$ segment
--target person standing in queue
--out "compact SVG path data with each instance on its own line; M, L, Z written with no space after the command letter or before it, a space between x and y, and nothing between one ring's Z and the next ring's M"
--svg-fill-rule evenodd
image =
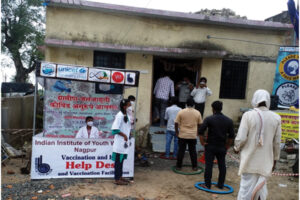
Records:
M194 102L193 98L189 98L187 101L187 108L183 109L180 111L178 113L175 120L175 131L176 135L178 138L178 144L179 148L177 158L176 170L181 170L182 166L182 163L186 149L186 145L188 145L188 149L189 151L192 164L192 168L195 172L196 171L198 170L197 163L197 154L196 149L198 130L199 127L202 122L202 118L200 112L193 108L194 104Z
M200 140L201 144L205 147L205 171L204 176L205 180L205 184L202 185L202 187L209 189L211 188L211 183L213 164L214 158L216 157L218 162L219 174L217 186L219 189L223 189L225 180L226 172L226 166L225 159L227 150L231 145L233 141L234 136L234 132L233 121L222 113L223 103L220 101L214 101L211 105L212 107L213 115L210 116L204 119L204 121L199 130ZM208 134L206 142L204 139L204 134L208 128Z
M120 110L115 117L115 119L112 125L112 133L114 136L114 142L113 147L112 160L115 161L114 169L115 168L114 174L115 184L118 185L128 185L129 181L125 179L122 177L123 171L123 164L125 159L127 159L128 151L129 151L129 147L131 144L129 140L130 139L131 123L130 117L128 116L127 112L127 108L131 106L130 101L127 99L123 99L120 103Z
M180 91L179 92L178 96L179 100L179 108L180 106L183 110L186 106L187 99L190 97L191 90L193 89L193 85L190 81L188 77L184 77L183 80L184 81L179 82L176 86L176 90Z
M195 109L199 111L201 114L202 118L203 118L205 106L206 97L212 95L212 91L207 87L207 79L205 77L201 77L200 80L199 84L192 90L191 95L194 99L195 103Z
M75 137L76 138L99 138L99 129L98 131L97 127L93 126L93 121L94 121L93 117L89 116L87 116L85 120L86 124L86 126L81 127L77 133Z

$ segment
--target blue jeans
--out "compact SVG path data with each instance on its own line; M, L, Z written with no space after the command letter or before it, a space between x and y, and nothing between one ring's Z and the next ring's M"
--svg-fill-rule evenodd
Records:
M178 138L175 133L175 131L173 131L167 130L166 133L166 144L165 157L169 157L170 153L170 148L173 137L174 137L174 146L173 157L177 157L178 145Z

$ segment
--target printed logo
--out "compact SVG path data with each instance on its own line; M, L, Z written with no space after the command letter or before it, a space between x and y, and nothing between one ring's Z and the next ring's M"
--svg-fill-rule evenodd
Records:
M275 94L279 96L279 104L282 105L287 106L291 106L295 105L298 101L299 98L298 93L298 85L294 83L288 83L288 82L280 85L277 89Z
M111 74L109 70L103 70L90 68L89 71L89 75L88 79L92 81L96 81L109 83L110 81L110 74Z
M87 80L87 68L85 67L78 67L72 66L58 65L57 70L57 77L60 78L74 79L81 80Z
M39 175L47 175L51 173L52 171L52 169L51 169L49 164L45 163L42 162L42 155L40 155L40 157L35 158L35 170L38 174L39 172Z
M47 63L41 63L41 75L44 76L51 77L55 77L56 64L55 66L55 64Z
M125 84L131 85L135 85L135 81L136 75L134 72L126 72L126 79Z
M124 83L124 72L113 71L112 74L112 79L113 83Z
M79 73L86 73L88 71L84 68L80 68L82 69L79 69Z
M295 81L299 79L299 63L298 58L299 60L299 55L295 54L291 54L282 59L279 65L279 72L282 77L287 80L291 81Z

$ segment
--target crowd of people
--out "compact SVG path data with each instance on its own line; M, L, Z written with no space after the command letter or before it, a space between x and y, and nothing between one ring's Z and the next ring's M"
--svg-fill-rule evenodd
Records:
M182 96L189 90L191 95L187 98L175 98L171 79L167 76L159 79L154 91L156 95L156 103L161 107L160 111L164 111L163 115L155 113L162 119L160 122L167 120L166 136L166 157L171 157L170 148L171 141L174 139L174 148L172 157L177 159L176 166L176 170L181 170L183 160L187 145L190 156L193 171L198 171L196 146L198 137L205 150L205 164L204 183L200 187L211 189L212 170L214 159L217 159L219 174L218 181L216 187L223 189L226 178L226 165L225 158L228 150L235 141L233 147L235 153L240 153L240 157L241 161L238 173L241 177L240 187L237 199L240 200L256 199L265 200L267 197L267 190L266 183L267 179L275 168L280 152L281 128L281 119L279 115L269 110L270 104L270 94L265 90L258 90L254 93L252 101L253 110L246 112L243 116L236 137L234 132L233 121L228 117L222 113L223 105L222 101L214 101L211 105L212 115L202 119L202 113L204 109L205 97L212 94L206 85L207 80L204 77L200 79L199 87L193 88L186 78L176 88L184 87ZM133 118L133 108L134 100L131 96L131 100L127 99L123 99L120 103L120 110L116 115L111 129L114 136L114 141L112 158L115 162L115 184L120 185L128 185L130 181L122 177L123 163L127 157L131 130L134 123ZM97 130L93 125L93 117L86 117L86 127L81 128L76 137L79 138L94 138ZM171 97L169 102L169 96L165 92L171 93ZM181 108L184 102L185 107Z
M153 93L154 95L154 103L153 122L159 122L161 128L165 127L165 117L166 109L168 105L170 98L175 97L175 90L179 91L178 92L178 106L182 108L182 109L186 107L187 101L191 96L194 100L195 108L201 113L202 117L204 113L206 97L212 95L212 91L207 87L207 80L205 77L201 77L196 87L191 83L188 77L184 77L183 80L176 84L176 87L174 87L174 81L170 78L168 72L162 76L162 77L158 79L155 85Z

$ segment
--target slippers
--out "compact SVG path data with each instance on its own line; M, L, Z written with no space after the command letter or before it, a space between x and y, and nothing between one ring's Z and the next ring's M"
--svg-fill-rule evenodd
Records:
M199 186L206 189L210 190L210 188L209 188L204 184L200 184Z
M128 183L120 180L116 180L114 183L114 184L119 185L128 185Z
M126 183L130 183L130 181L122 177L121 176L120 180Z

